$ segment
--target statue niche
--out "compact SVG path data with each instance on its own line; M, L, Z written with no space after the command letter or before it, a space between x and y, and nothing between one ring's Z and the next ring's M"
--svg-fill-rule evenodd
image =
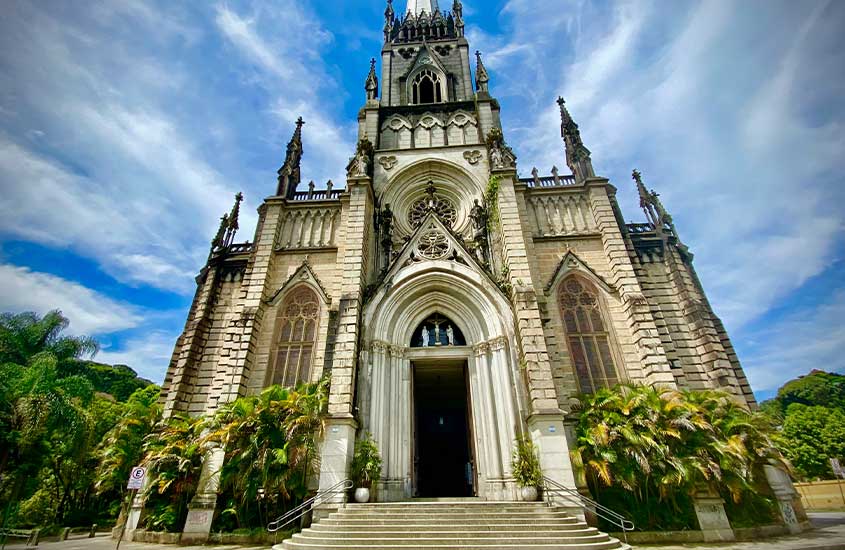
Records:
M452 321L439 313L434 313L422 322L414 331L411 338L410 347L467 346L462 330Z

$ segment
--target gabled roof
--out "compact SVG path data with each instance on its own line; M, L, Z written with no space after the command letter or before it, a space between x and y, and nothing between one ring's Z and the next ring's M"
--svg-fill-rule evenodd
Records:
M277 303L280 297L285 294L287 290L300 283L305 282L310 284L318 293L325 304L330 304L331 300L320 281L314 273L306 257L300 266L281 286L266 302L269 304L273 304Z
M433 67L436 71L441 73L444 75L448 75L449 73L439 60L438 57L431 52L428 45L424 41L418 52L415 60L408 71L404 75L406 79L416 72L419 69L425 67Z
M489 273L466 247L462 239L443 223L434 212L429 212L408 239L396 258L391 264L378 287L374 290L373 295L385 284L389 283L396 274L404 267L414 263L437 260L454 261L466 265L486 277L492 282L494 287L499 288L496 282ZM421 246L431 233L438 233L444 236L445 251L442 257L435 258L426 258L420 251Z
M587 274L589 279L601 286L607 292L612 294L616 292L615 287L609 283L582 260L577 255L574 251L568 250L561 259L544 288L545 293L548 294L558 283L563 278L570 273L574 271Z

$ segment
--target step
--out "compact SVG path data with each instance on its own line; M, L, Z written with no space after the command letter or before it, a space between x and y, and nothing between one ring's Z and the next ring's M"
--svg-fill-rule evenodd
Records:
M512 544L508 543L486 544L478 544L473 542L471 546L456 544L417 544L413 548L423 550L469 550L479 548L487 550L522 550L528 548L535 550L627 550L631 548L614 539L605 542L589 543L580 542L575 544L540 544L528 546L522 543ZM281 544L274 546L272 550L366 550L370 549L387 550L408 550L407 546L389 544L385 545L379 545L363 544L358 546L317 544L294 542L289 539Z
M450 499L442 500L383 503L348 504L279 545L274 546L274 550L362 550L366 549L387 550L470 550L474 549L493 550L537 549L554 550L606 550L617 549L630 550L628 546L572 516L563 508L550 506L541 502L492 502Z
M393 525L338 525L326 523L324 520L311 526L311 530L320 531L347 532L352 533L358 530L364 530L374 532L389 532L393 531L416 532L429 532L434 528L441 533L479 532L496 531L522 531L529 529L539 532L566 531L575 531L583 529L596 529L592 527L588 527L584 524L554 523L547 525L539 525L532 523L529 527L524 523L502 523L486 525L460 525L452 524L436 526L411 524Z
M563 533L559 531L535 531L531 529L526 529L522 531L478 531L474 532L466 531L451 534L440 531L407 532L399 531L380 531L376 532L365 530L352 532L320 531L309 529L293 536L296 541L302 538L328 540L336 540L340 538L352 540L358 540L362 539L371 540L381 539L388 540L397 540L412 539L418 541L422 539L428 540L449 541L461 539L483 540L494 539L524 540L534 542L538 539L553 539L549 542L568 542L578 540L608 540L609 536L589 527L585 529Z

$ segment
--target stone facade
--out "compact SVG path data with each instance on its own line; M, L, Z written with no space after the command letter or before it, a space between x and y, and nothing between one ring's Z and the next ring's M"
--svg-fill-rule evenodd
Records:
M373 60L365 85L367 99L359 114L359 143L349 164L346 188L299 189L303 120L298 120L274 194L263 201L253 242L233 243L239 201L223 220L206 265L197 277L197 290L184 331L175 347L163 390L166 413L210 414L224 402L259 391L274 381L300 382L330 376L329 419L323 449L319 487L325 489L346 478L356 433L372 432L384 459L383 476L374 493L379 500L404 500L424 493L421 404L415 402L417 386L432 380L419 373L455 368L465 373L466 492L491 500L518 499L509 464L515 438L528 433L538 445L545 473L559 483L574 488L565 421L573 394L619 380L693 389L722 388L753 407L755 400L723 325L710 307L692 265L692 258L655 193L648 191L635 171L647 223L625 223L609 180L594 175L588 150L563 101L559 99L566 164L573 173L518 178L515 153L507 146L499 118L499 103L488 93L489 78L479 55L473 82L461 4L457 0L449 13L428 13L420 1L399 19L388 2L379 80ZM196 518L210 518L197 510L214 499L205 495L191 507ZM446 340L444 327L460 334L463 341ZM191 524L193 534L208 527Z

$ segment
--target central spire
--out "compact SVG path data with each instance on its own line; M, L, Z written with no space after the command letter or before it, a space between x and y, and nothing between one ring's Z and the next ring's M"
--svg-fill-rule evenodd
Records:
M439 11L438 3L437 0L408 0L407 8L406 12L416 16L423 12L429 15Z

